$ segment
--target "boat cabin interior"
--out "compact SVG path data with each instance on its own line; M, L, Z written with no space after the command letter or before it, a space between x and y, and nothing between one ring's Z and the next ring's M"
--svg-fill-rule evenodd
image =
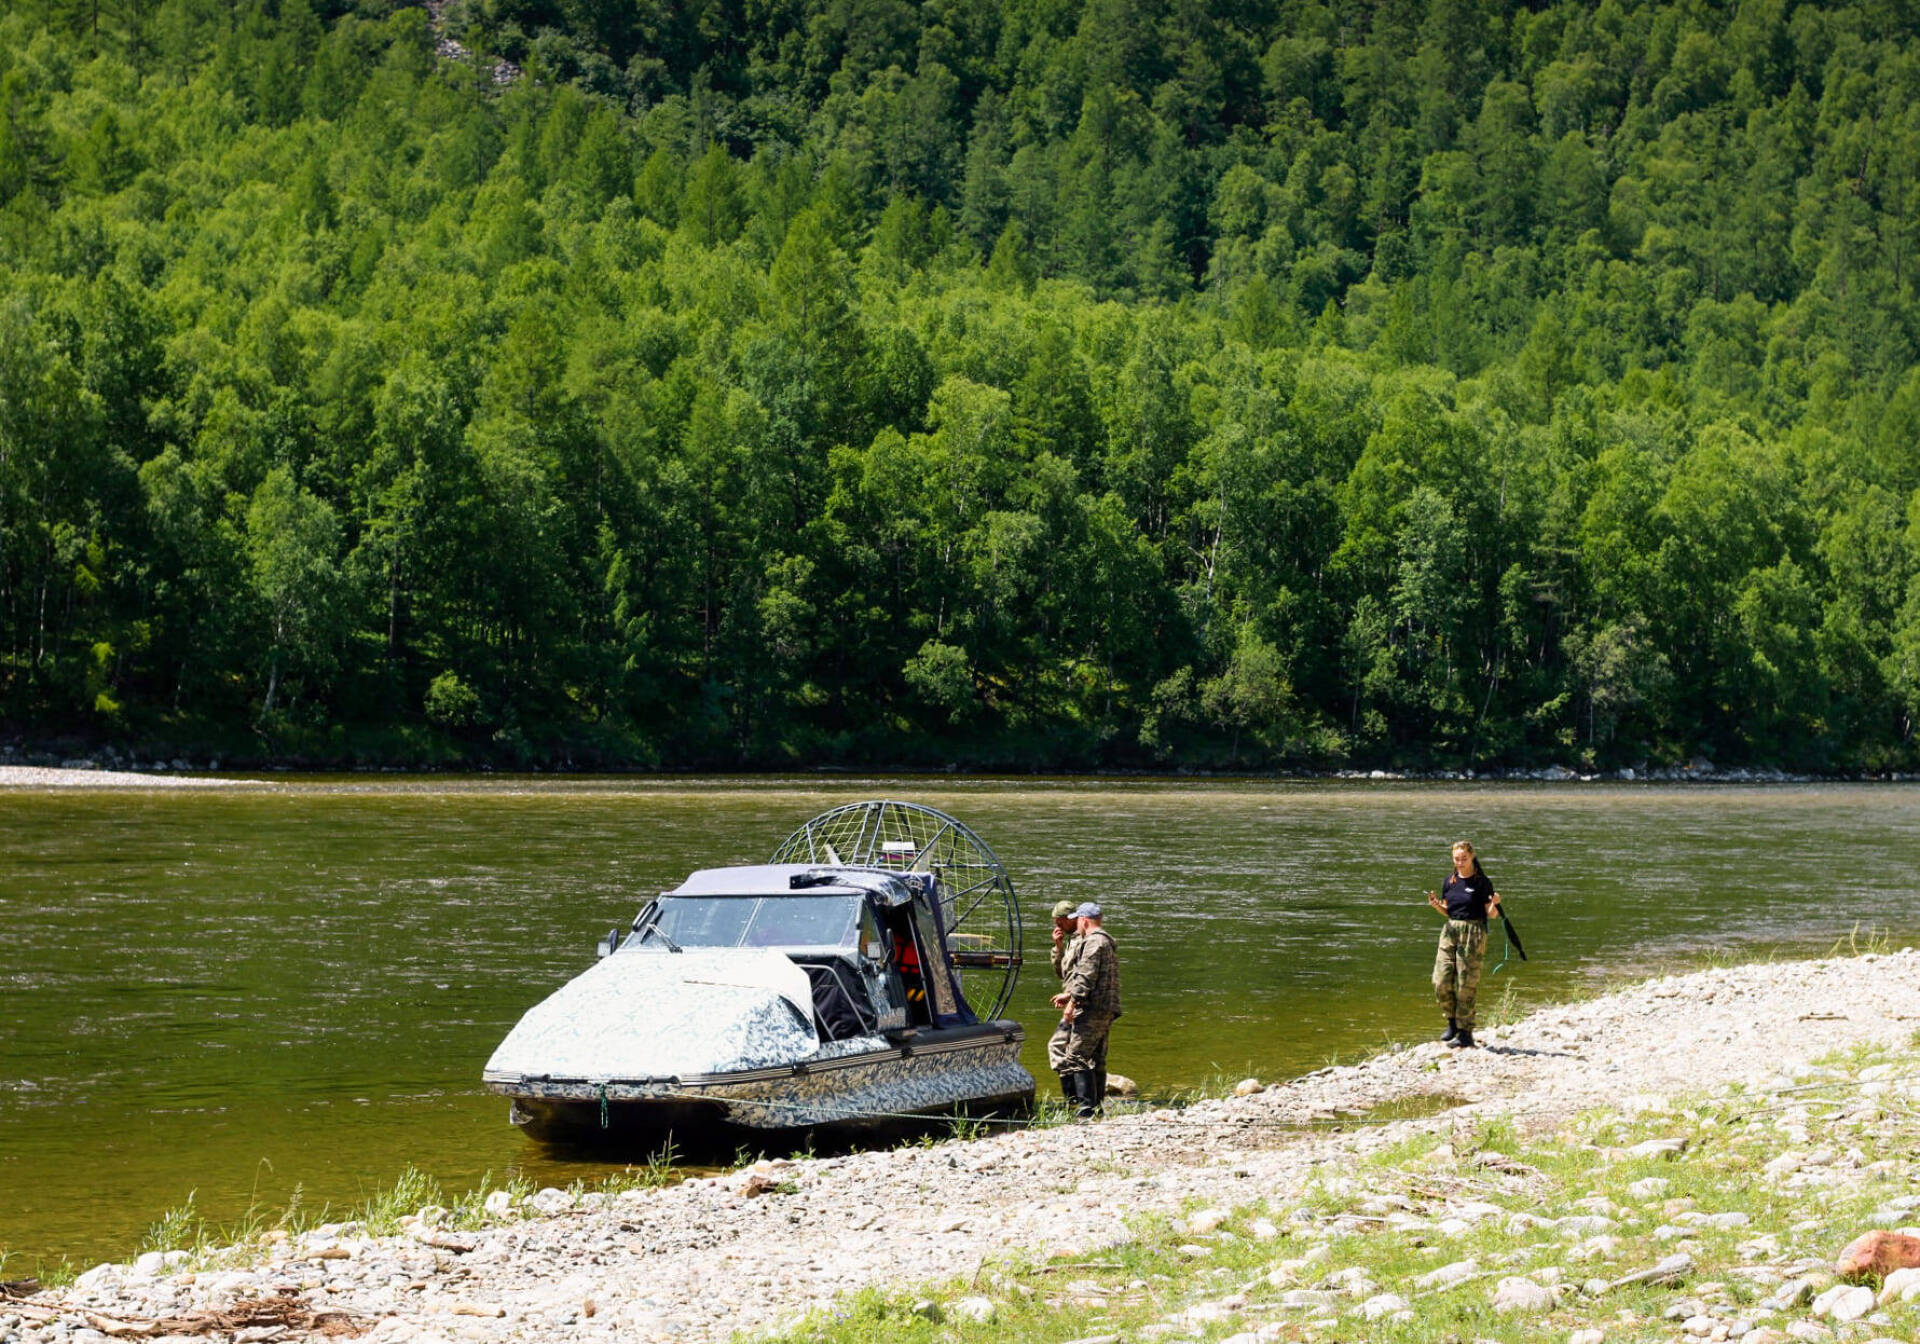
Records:
M814 1025L823 1043L976 1022L951 975L927 969L953 965L941 939L930 877L915 890L891 874L795 874L788 890L747 894L680 890L663 894L640 913L628 935L602 944L606 951L668 953L684 949L757 948L782 951L807 973L812 992Z

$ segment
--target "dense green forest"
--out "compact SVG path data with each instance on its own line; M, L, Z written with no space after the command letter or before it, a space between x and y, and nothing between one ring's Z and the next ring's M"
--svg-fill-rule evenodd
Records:
M1509 4L1475 0L457 0L425 9L333 0L0 0L0 721L26 739L224 747L263 758L715 766L829 763L1037 767L1622 764L1687 758L1839 769L1911 766L1920 697L1920 11L1910 0Z

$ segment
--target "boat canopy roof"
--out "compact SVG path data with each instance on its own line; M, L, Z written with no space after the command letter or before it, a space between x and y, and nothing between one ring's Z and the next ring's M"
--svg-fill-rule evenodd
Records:
M917 892L902 875L875 869L817 865L769 864L706 869L694 872L676 888L661 894L670 897L754 896L763 898L819 896L825 894L872 895L885 907L910 903ZM908 874L918 887L927 881L926 875Z

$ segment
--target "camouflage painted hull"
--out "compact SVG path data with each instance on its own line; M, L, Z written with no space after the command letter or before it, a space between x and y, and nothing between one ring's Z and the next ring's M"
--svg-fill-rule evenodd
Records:
M786 1132L854 1134L907 1127L943 1115L1024 1109L1032 1103L1036 1083L1018 1060L1025 1032L1017 1022L1004 1021L922 1032L902 1042L875 1036L834 1043L799 1062L762 1068L669 1077L588 1079L487 1070L484 1080L489 1091L514 1099L509 1118L535 1140L561 1144L671 1137L681 1149L724 1148L738 1138L768 1139Z

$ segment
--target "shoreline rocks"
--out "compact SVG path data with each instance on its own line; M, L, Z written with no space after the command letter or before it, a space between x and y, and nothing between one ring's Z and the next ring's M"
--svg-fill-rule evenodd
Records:
M414 1216L393 1236L373 1237L359 1224L331 1225L192 1261L151 1260L91 1270L67 1289L39 1294L0 1331L0 1344L75 1344L89 1318L148 1322L283 1298L309 1314L346 1313L378 1344L424 1341L721 1341L740 1331L776 1329L863 1286L900 1288L992 1274L996 1255L1090 1253L1127 1241L1138 1214L1201 1226L1257 1199L1281 1210L1309 1188L1418 1133L1440 1137L1446 1162L1468 1156L1489 1175L1526 1175L1523 1163L1469 1145L1474 1128L1499 1115L1534 1133L1591 1107L1632 1101L1641 1114L1662 1114L1679 1095L1734 1081L1761 1093L1790 1093L1815 1074L1807 1061L1854 1044L1906 1042L1920 1013L1920 951L1758 965L1657 978L1590 1001L1547 1007L1515 1025L1478 1033L1485 1047L1461 1052L1430 1042L1179 1110L1126 1111L1091 1126L1006 1130L981 1139L792 1161L767 1188L750 1191L751 1170L603 1197L545 1189L526 1199L489 1198L484 1226L452 1226L441 1210ZM1518 1318L1547 1309L1570 1288L1555 1275L1458 1262L1434 1273L1484 1277L1484 1291ZM1736 1230L1671 1199L1661 1212L1681 1244L1642 1273L1594 1277L1598 1290L1678 1279L1689 1271L1686 1236ZM1821 1320L1846 1322L1872 1309L1875 1293L1813 1276L1823 1262L1796 1269L1796 1297L1829 1294ZM1474 1100L1436 1115L1373 1124L1338 1121L1384 1103L1425 1095ZM1553 1220L1552 1233L1571 1247L1602 1248L1617 1210L1594 1207ZM1816 1152L1768 1177L1787 1190L1814 1190L1845 1158ZM1420 1309L1358 1276L1335 1296L1369 1304L1377 1320ZM1844 1004L1845 1014L1810 1025L1779 1004ZM1416 1216L1385 1200L1359 1210L1374 1223ZM1468 1201L1449 1211L1466 1226L1504 1211ZM1665 1178L1647 1177L1647 1198L1660 1199ZM1333 1297L1299 1304L1307 1312L1334 1309Z

